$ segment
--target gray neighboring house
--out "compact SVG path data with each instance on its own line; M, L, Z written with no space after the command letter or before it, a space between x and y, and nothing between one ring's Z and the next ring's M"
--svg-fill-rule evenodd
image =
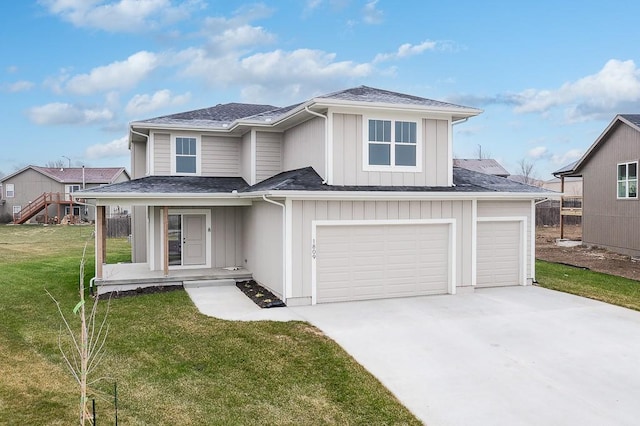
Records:
M507 178L510 174L496 159L453 159L453 167L459 167L478 172L492 175Z
M56 217L61 218L69 214L84 220L95 220L95 211L73 202L71 194L84 188L88 189L97 186L123 182L130 180L129 173L123 168L92 168L88 167L56 168L30 165L0 179L2 190L0 196L0 215L11 215L17 223L34 222L38 219L43 222ZM112 206L110 212L124 211L123 206Z
M584 244L606 248L630 256L640 256L640 203L638 199L638 162L640 158L640 114L618 114L578 161L555 172L555 176L560 178L575 177L582 177L582 239Z
M528 285L535 279L535 200L553 195L547 191L501 178L453 166L452 124L480 114L482 110L400 93L362 86L315 97L287 107L233 103L130 123L129 138L133 181L85 190L75 195L97 203L96 283L99 292L218 279L243 280L251 277L290 305L438 294L453 294L487 286ZM110 205L133 204L132 264L105 264L104 211Z

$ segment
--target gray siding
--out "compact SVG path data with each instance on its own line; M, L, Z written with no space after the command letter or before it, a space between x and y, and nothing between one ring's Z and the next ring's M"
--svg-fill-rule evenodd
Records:
M201 176L236 177L241 176L240 158L241 150L241 140L237 138L217 136L201 136Z
M478 218L497 217L527 217L527 222L525 231L526 245L527 249L525 263L526 261L526 278L532 278L531 263L532 255L531 250L532 236L530 231L533 218L531 216L531 201L478 201L477 206L477 214Z
M170 134L164 134L154 133L152 136L154 140L153 144L154 148L153 157L153 175L169 176L171 172L171 165Z
M243 242L242 215L241 207L226 207L198 208L191 208L185 207L185 209L193 209L202 211L203 215L208 210L211 214L211 249L212 253L207 254L211 257L211 266L215 268L235 266L243 266L242 246ZM154 218L154 253L156 268L161 270L161 252L162 230L161 223L162 207L151 207Z
M148 173L146 169L147 163L146 155L147 143L145 142L133 142L130 149L131 155L131 177L135 179L143 177Z
M3 191L2 198L6 202L0 205L0 212L12 215L14 206L26 207L32 201L36 199L45 192L60 193L61 200L65 197L65 185L42 174L31 169L28 169L3 182ZM6 189L8 184L13 184L15 195L11 198L6 198ZM49 215L52 217L58 215L56 206L49 207ZM64 206L61 206L61 216L64 215ZM36 222L35 216L30 222Z
M143 263L147 262L147 222L146 217L147 207L143 206L133 206L132 211L132 216L131 220L132 232L131 251L132 249L132 263Z
M259 182L275 175L282 171L282 152L283 136L281 133L269 132L257 132L256 137L256 181Z
M251 181L252 172L251 165L252 164L251 157L251 132L248 132L243 135L241 145L241 176L247 183L251 184L255 183Z
M636 161L640 158L640 133L625 124L621 123L611 130L607 140L602 141L599 148L583 168L583 216L582 220L583 232L582 240L585 244L603 247L631 256L640 256L640 201L636 199L617 199L617 163Z
M312 237L312 220L374 220L455 218L456 222L457 233L456 238L457 257L456 272L457 287L471 286L472 278L472 257L471 253L472 241L472 201L293 201L292 214L292 255L292 272L293 292L292 297L311 297L311 271L312 259L311 255Z
M396 186L444 186L448 185L449 167L449 143L448 124L447 120L422 119L422 172L393 172L363 171L363 160L364 139L363 130L363 116L354 114L333 114L333 185L373 185Z
M321 177L326 178L325 163L325 123L323 118L316 117L288 130L284 133L283 156L283 170L291 170L311 166Z
M252 272L254 279L262 285L268 288L276 294L282 297L283 284L284 280L282 274L283 270L282 211L280 207L264 202L254 202L252 206L244 209L244 249L247 269Z

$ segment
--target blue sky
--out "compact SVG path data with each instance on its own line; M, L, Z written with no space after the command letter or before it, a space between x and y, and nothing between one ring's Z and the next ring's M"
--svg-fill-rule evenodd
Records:
M638 2L602 1L563 2L553 1L521 2L346 0L273 0L256 3L206 0L27 0L2 2L0 57L0 124L4 134L0 159L0 172L8 174L26 165L69 159L74 166L129 166L126 137L127 122L230 102L268 103L282 107L313 96L362 84L480 108L485 113L455 127L454 154L460 158L475 158L479 146L516 175L522 158L534 163L536 177L547 180L552 171L578 158L600 134L617 113L640 113L640 91Z

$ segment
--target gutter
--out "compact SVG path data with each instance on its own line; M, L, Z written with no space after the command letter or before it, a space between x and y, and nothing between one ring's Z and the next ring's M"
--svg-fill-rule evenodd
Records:
M287 294L286 293L287 286L286 279L287 266L286 249L286 206L283 204L275 201L268 198L266 194L262 194L262 199L266 202L278 206L282 208L282 281L283 286L282 289L282 296L286 305Z
M328 148L329 134L328 118L326 115L310 110L308 104L304 108L306 112L312 115L323 118L325 123L325 174L325 178L322 182L322 184L327 184L328 179L329 175L329 146Z

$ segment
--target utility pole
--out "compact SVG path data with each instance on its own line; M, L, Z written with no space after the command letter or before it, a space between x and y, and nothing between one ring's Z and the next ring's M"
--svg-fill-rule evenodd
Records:
M64 158L68 160L68 168L71 168L71 159L69 157L63 156L61 157Z

